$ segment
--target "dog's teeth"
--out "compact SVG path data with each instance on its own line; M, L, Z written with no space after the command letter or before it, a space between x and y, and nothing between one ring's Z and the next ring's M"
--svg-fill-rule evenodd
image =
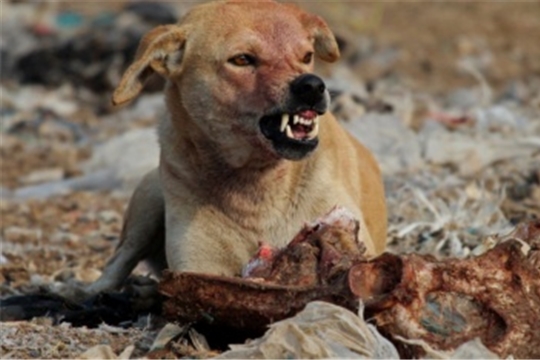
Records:
M289 117L289 115L285 113L282 116L281 124L280 129L281 132L285 131L286 128L288 123Z
M300 116L296 115L294 115L293 120L293 124L295 125L300 122L301 122L301 120Z
M313 121L312 119L309 119L301 117L299 119L299 123L307 126L311 125Z
M308 139L312 139L316 137L318 134L319 126L317 121L315 121L314 124L313 128L307 135Z
M286 127L286 133L288 137L294 139L294 136L290 126L288 124Z

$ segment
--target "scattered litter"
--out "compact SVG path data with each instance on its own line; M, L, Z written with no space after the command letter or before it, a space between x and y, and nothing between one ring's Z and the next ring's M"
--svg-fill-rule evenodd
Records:
M394 346L378 332L374 326L365 322L361 313L359 316L348 310L325 302L314 301L308 304L303 310L293 317L272 324L264 336L242 345L230 345L231 350L222 353L217 359L261 358L270 359L303 358L334 358L373 359L396 359L400 358Z
M516 5L510 15L503 6L479 5L473 9L449 6L444 13L423 4L301 3L324 16L338 35L343 60L330 66L319 62L317 72L322 74L333 98L332 113L374 153L383 169L389 214L389 251L401 257L413 253L466 262L500 250L500 236L519 224L508 242L539 269L540 257L526 240L539 232L529 221L540 218L540 78L538 72L539 49L530 34L538 25L539 14L526 4ZM24 1L2 3L1 21L4 31L0 39L0 117L0 214L1 220L0 297L37 295L49 288L70 297L83 296L83 284L96 278L117 244L129 193L143 174L156 166L159 161L155 127L164 110L163 79L152 77L137 102L119 109L110 106L110 93L133 56L140 37L154 25L174 22L192 5L188 2L166 3L120 1L95 5L70 2L48 2L37 6ZM157 314L119 322L115 326L95 323L96 329L53 324L49 319L0 323L1 358L75 358L97 345L90 357L130 358L151 357L209 357L218 354L213 339L200 329L186 328L183 335L170 340L163 349L149 350L165 320ZM296 273L285 255L263 244L239 281L249 281L249 289L268 291L260 277L268 276L268 266L280 257L293 276L274 271L272 280L313 278L311 270ZM420 340L407 339L411 348L423 348L429 357L469 357L459 349L480 350L470 357L492 357L481 343L470 341L453 351L430 353ZM255 339L248 351L259 351L269 339L280 352L288 344L267 334L265 340ZM342 315L354 323L364 320L341 308ZM308 343L327 344L332 335L323 335ZM283 304L282 288L274 292L277 305ZM146 277L149 268L140 264L135 273ZM312 293L302 299L302 305L319 298ZM338 352L358 356L344 346ZM431 310L444 303L435 298ZM469 30L455 36L457 28ZM136 294L146 293L127 287ZM351 310L359 304L350 301ZM239 284L227 283L234 290Z
M153 127L144 129L135 129L113 138L95 148L92 157L84 166L86 174L95 174L105 169L109 169L113 175L113 179L123 184L124 187L133 189L144 175L150 171L156 168L159 162L159 148L156 131Z
M186 332L186 327L184 326L182 327L172 323L167 323L160 331L154 341L149 351L153 351L163 349L175 338L180 336Z

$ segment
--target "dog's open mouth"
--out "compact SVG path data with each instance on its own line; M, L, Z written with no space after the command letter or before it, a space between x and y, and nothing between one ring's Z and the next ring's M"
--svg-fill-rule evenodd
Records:
M285 133L288 138L298 140L311 140L317 137L319 129L319 116L314 110L307 110L296 114L283 114L281 120L280 131Z
M271 141L273 146L277 153L285 158L293 160L301 159L316 148L318 143L319 125L319 112L312 110L303 110L297 112L276 114L264 116L260 121L260 129L264 136Z

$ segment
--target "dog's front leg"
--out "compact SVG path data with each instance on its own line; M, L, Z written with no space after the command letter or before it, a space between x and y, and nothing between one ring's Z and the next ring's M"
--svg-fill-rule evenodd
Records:
M160 272L167 266L164 251L164 239L165 211L164 202L158 170L154 170L145 176L135 191L130 201L126 214L120 243L113 256L106 265L101 277L87 288L87 292L92 294L115 289L121 286L137 264L142 260L146 260L155 272Z

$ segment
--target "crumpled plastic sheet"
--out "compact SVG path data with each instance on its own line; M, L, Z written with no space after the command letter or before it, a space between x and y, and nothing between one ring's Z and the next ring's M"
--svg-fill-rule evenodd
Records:
M242 345L230 345L231 349L217 357L221 359L248 358L345 358L370 359L400 359L397 351L393 345L379 333L373 325L366 323L362 316L358 316L352 312L339 306L319 301L315 301L308 304L303 311L291 318L274 323L263 337Z
M308 304L304 310L291 318L272 324L264 336L242 345L230 345L231 350L222 353L216 359L259 358L271 359L280 358L345 358L368 359L396 359L400 358L394 345L380 334L374 325L368 323L364 320L361 309L358 316L347 309L328 303L320 301L315 301ZM498 359L498 356L486 348L478 338L464 343L453 351L439 351L432 348L423 340L409 340L401 338L400 341L423 347L426 353L426 358L437 359Z

